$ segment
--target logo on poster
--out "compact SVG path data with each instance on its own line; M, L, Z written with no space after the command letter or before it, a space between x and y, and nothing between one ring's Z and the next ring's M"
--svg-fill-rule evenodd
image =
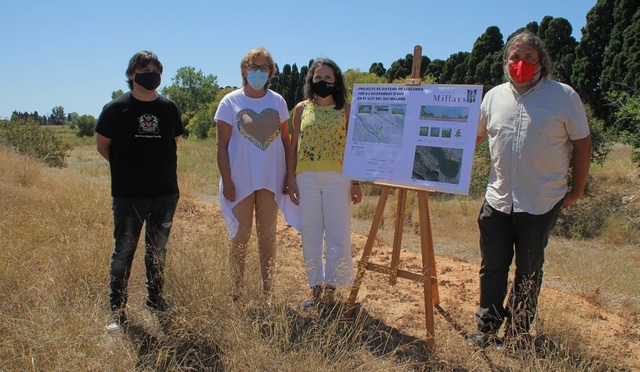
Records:
M437 102L454 102L458 103L463 102L468 103L472 103L476 102L478 89L466 89L466 95L463 91L458 94L435 94L432 99Z

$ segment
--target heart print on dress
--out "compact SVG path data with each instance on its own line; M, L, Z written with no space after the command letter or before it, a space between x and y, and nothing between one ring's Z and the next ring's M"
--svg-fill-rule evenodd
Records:
M280 133L281 128L280 117L278 111L271 108L267 108L258 114L253 109L246 109L239 111L236 117L238 128L241 134L262 150L266 150L273 141Z

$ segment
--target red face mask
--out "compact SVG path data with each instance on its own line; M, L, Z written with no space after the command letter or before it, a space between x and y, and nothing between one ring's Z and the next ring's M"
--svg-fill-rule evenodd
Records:
M537 68L536 70L535 64L523 59L522 59L517 62L511 63L509 67L509 74L516 82L520 83L524 83L530 81L533 76L537 73Z

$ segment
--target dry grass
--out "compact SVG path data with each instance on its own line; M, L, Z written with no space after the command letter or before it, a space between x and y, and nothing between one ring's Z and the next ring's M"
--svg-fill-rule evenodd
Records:
M291 294L291 286L279 285L268 308L257 286L249 286L247 296L237 303L230 304L225 232L216 205L191 198L187 192L181 199L169 248L167 278L168 298L176 307L171 317L160 321L144 311L144 270L140 252L135 260L131 279L128 312L132 325L126 334L111 334L104 330L108 315L107 290L108 268L112 242L108 172L88 147L76 149L72 157L95 163L100 171L90 170L78 163L73 169L50 169L5 150L0 151L0 200L2 249L0 253L0 330L4 334L0 346L0 370L49 370L53 371L86 370L271 370L294 371L310 368L325 370L396 368L392 358L375 357L361 346L359 329L338 320L336 314L321 317L292 310L301 293ZM305 282L299 269L289 275L284 267L279 282ZM259 284L257 270L249 270L247 282ZM257 265L255 255L250 255L249 262ZM326 355L327 348L336 348L336 352Z
M331 311L302 311L297 304L306 292L299 236L285 226L280 232L279 269L269 307L259 291L255 248L250 249L247 295L234 304L229 301L230 286L226 249L226 233L216 204L217 180L213 142L180 142L179 166L182 195L170 244L167 267L167 296L175 309L167 319L156 319L142 308L145 294L142 252L138 253L131 276L128 312L132 324L128 332L112 334L104 330L108 314L107 279L112 240L108 168L90 143L77 147L69 158L69 169L50 169L0 148L0 333L0 370L95 371L155 370L162 371L207 370L251 371L316 371L513 370L552 370L579 371L616 369L616 360L586 348L579 341L589 338L571 311L544 299L536 327L541 337L538 348L513 359L494 351L480 352L464 347L455 320L470 318L474 300L463 294L446 299L452 322L437 321L437 355L425 355L422 334L385 323L380 316L392 306L404 308L413 304L402 296L375 306L375 296L368 297L373 305L360 308L354 320L341 320L339 307ZM591 241L553 240L549 248L547 284L582 296L593 309L585 316L597 319L602 314L597 307L618 303L617 308L630 319L638 314L639 253L631 246L604 238ZM455 259L440 270L444 277L466 261L473 265L477 263L477 234L475 222L481 201L459 197L429 199L437 255ZM395 202L390 196L387 217L379 239L392 242ZM415 212L410 211L406 226L404 243L417 247ZM420 324L425 311L418 306L416 311L399 318L400 325ZM637 179L618 169L605 174L620 183L624 178L637 188ZM354 220L354 230L368 233L367 211ZM375 195L358 208L375 210Z

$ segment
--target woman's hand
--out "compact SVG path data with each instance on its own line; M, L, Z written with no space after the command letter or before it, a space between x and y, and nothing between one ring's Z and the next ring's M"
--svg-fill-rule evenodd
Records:
M299 205L299 191L297 185L297 184L294 180L286 185L286 192L289 196L293 204L298 205Z
M351 200L353 204L357 204L361 202L362 200L362 192L360 188L360 184L358 183L352 183L351 188Z
M230 202L234 202L236 197L236 194L235 187L232 181L227 181L229 182L223 182L223 196Z

